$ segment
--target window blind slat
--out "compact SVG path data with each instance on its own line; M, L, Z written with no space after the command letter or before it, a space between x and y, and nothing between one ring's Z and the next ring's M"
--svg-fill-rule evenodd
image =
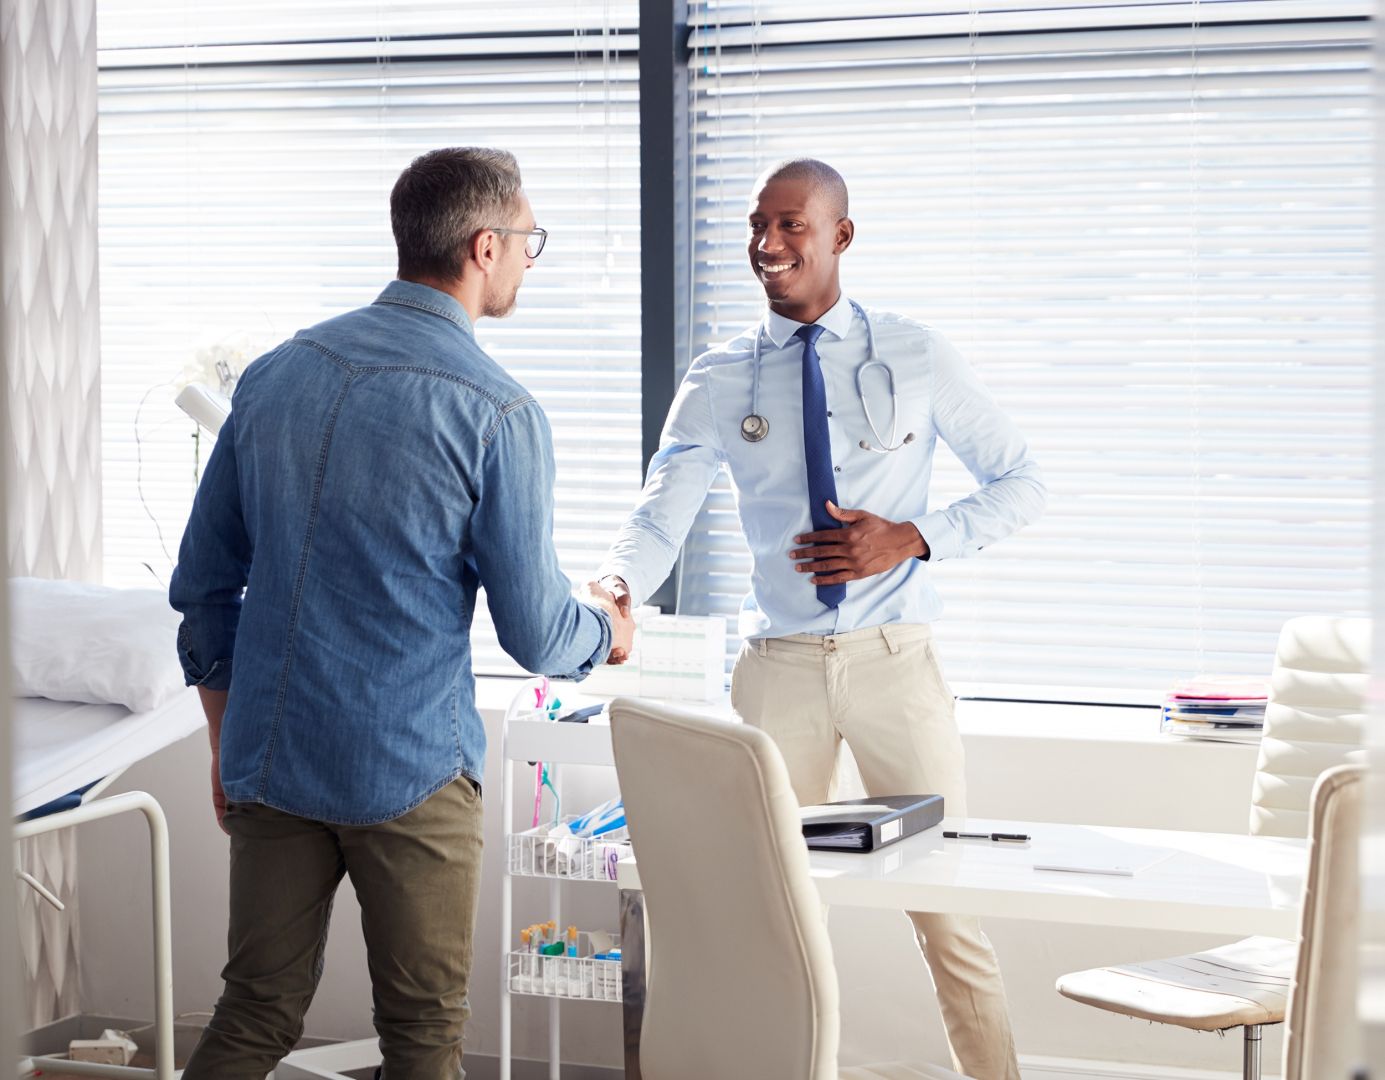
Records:
M956 343L1029 439L1051 489L1044 520L980 556L931 568L947 609L937 635L953 687L994 696L1030 695L1044 685L1091 700L1157 697L1170 680L1204 670L1267 673L1279 624L1296 613L1364 611L1369 544L1371 272L1370 14L1362 5L1212 2L1191 5L989 2L895 10L884 1L827 22L815 0L699 4L690 75L694 148L694 334L698 350L755 324L764 300L747 267L744 214L753 176L777 158L810 154L837 165L849 184L857 237L843 263L843 288L869 307L902 312L936 325ZM681 605L734 616L748 584L749 561L725 477L709 497L684 558ZM939 449L930 502L937 509L975 486L952 454Z
M501 146L516 153L539 222L551 231L543 256L527 276L514 317L480 322L477 341L539 398L553 427L558 472L554 532L561 564L576 582L593 572L640 487L639 224L637 64L624 56L590 57L603 47L601 29L634 26L634 2L531 5L501 12L427 1L403 6L298 2L246 5L111 1L103 6L99 93L101 145L100 207L103 319L103 461L106 582L131 585L166 581L196 485L195 456L204 464L211 445L171 403L176 383L209 347L222 346L254 355L309 325L372 300L394 275L395 255L388 219L388 193L400 169L425 149L461 143ZM445 37L547 29L521 59L413 60L372 38L426 25ZM285 63L214 66L208 44L233 44L242 37L276 42ZM119 67L118 48L174 45L196 61L185 69ZM473 664L478 671L515 671L497 645L483 597L476 612ZM370 36L343 63L341 48L319 43L356 33ZM476 45L471 38L448 51L458 56ZM338 63L303 63L330 53Z

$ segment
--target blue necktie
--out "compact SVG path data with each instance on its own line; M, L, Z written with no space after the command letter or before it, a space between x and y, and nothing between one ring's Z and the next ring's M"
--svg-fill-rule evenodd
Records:
M841 524L830 516L825 507L826 500L837 502L825 397L825 389L816 342L824 331L822 325L810 324L802 327L794 334L804 342L802 361L802 404L806 471L813 531L838 528ZM828 608L837 608L846 596L845 584L816 585L817 597Z

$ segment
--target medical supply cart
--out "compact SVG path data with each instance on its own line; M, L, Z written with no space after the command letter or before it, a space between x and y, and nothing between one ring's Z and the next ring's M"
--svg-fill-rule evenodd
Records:
M555 841L542 823L535 829L515 831L516 770L534 761L560 765L614 766L609 724L603 723L561 723L548 719L538 709L519 709L507 717L502 736L502 783L501 800L506 866L502 881L500 1080L511 1080L512 998L515 994L549 998L549 1080L560 1080L560 1006L562 1000L622 1001L621 962L584 955L539 955L514 947L513 891L515 878L542 878L548 881L550 913L560 912L564 884L568 881L604 881L615 889L615 861L629 850L627 845L569 836ZM590 951L584 941L579 952Z

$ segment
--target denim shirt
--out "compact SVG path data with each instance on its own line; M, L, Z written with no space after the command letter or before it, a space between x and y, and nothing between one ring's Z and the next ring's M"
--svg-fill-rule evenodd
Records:
M170 604L184 616L177 644L188 684L230 691L220 737L220 774L228 801L262 803L308 819L366 825L398 817L462 774L481 783L487 739L476 707L469 636L478 585L485 587L501 646L528 671L579 678L607 657L611 627L606 615L573 599L552 542L553 448L547 418L533 398L478 347L466 312L453 297L419 284L394 280L374 303L303 331L247 367L198 489L170 587Z

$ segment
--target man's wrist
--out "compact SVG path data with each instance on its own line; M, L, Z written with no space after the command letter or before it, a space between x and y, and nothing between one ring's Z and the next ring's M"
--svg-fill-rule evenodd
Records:
M902 529L908 529L908 538L905 545L905 558L916 558L928 561L930 550L928 545L918 528L911 520L901 523Z

